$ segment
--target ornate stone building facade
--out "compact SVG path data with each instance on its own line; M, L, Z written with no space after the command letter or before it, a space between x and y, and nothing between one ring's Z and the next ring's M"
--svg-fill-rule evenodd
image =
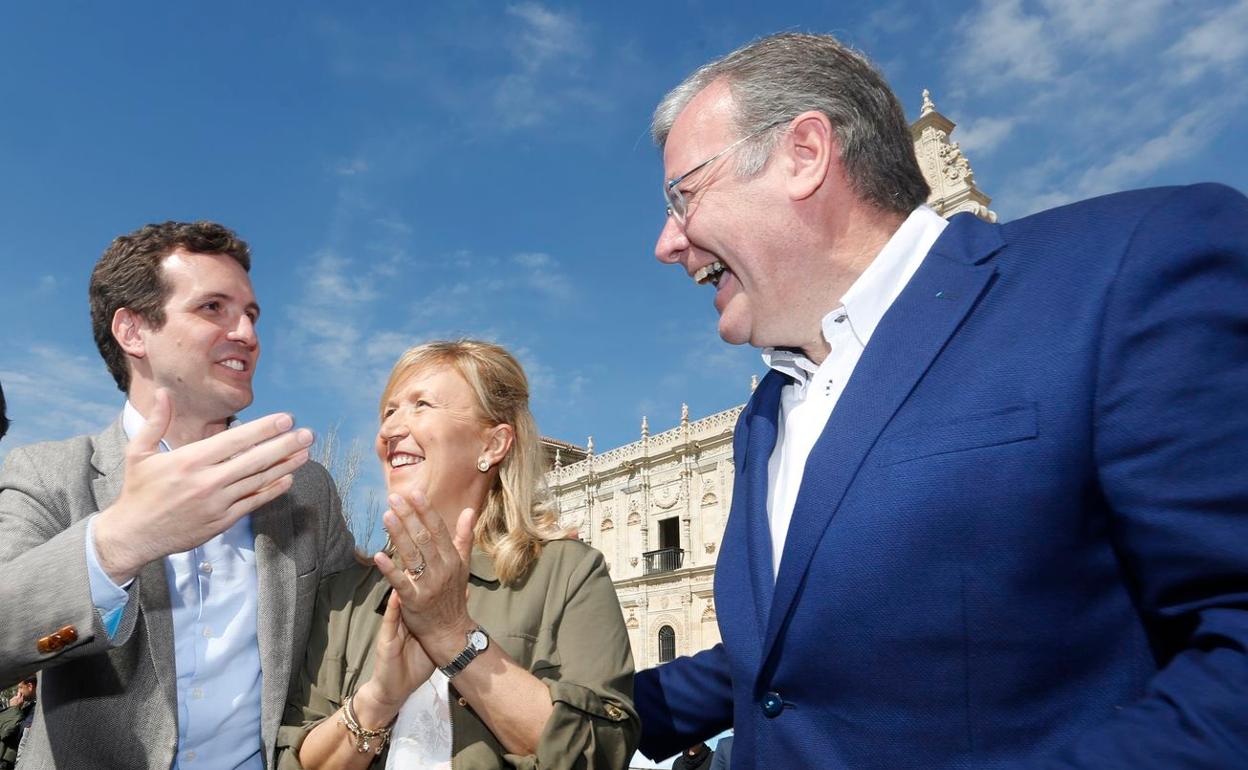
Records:
M550 470L546 476L563 524L604 554L627 625L637 669L648 668L679 655L691 654L720 642L713 596L714 567L731 502L733 482L732 432L743 405L692 422L683 404L678 426L652 435L643 416L639 440L596 455L591 437L585 447L550 439L544 440ZM937 111L926 90L920 116L911 129L920 166L932 190L928 203L944 216L966 211L994 223L997 217L988 207L990 199L975 186L973 172L958 145L949 140L955 124Z
M718 547L728 512L733 480L731 435L741 406L691 422L683 405L680 423L674 428L651 436L644 417L639 440L597 455L593 452L591 438L583 460L564 466L561 452L547 478L564 524L604 554L623 610L636 662L639 669L711 646L720 641L714 606L712 579Z

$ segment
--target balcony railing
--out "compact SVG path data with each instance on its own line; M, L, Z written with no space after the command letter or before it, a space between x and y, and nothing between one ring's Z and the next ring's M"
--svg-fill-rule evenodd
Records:
M643 574L648 575L674 571L682 566L684 550L674 547L669 547L643 553L644 570Z

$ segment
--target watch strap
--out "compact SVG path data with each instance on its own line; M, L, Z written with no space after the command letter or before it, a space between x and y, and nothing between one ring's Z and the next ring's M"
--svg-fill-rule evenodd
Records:
M466 634L467 642L466 646L454 659L444 666L439 666L439 670L449 679L453 679L457 675L473 660L489 646L489 635L482 626L478 626ZM479 632L485 637L485 643L479 649L472 641L472 637Z

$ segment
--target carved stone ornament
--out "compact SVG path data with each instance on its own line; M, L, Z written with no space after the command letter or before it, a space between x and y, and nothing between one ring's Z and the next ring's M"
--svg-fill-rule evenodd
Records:
M707 554L710 554L715 552L717 546L715 542L707 542L704 547Z
M677 486L671 489L670 494L665 495L660 491L655 491L654 498L655 505L662 509L669 509L676 505L680 498L680 488Z

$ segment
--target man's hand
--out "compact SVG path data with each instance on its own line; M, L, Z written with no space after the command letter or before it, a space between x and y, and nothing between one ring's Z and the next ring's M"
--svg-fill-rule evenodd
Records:
M151 561L194 548L229 528L241 517L283 494L292 486L292 473L309 459L308 449L314 438L308 429L291 430L294 420L284 413L269 415L169 452L160 452L159 444L172 419L172 405L167 391L157 390L153 407L143 428L127 447L124 486L116 502L101 513L93 526L97 556L103 569L116 584L126 583Z

